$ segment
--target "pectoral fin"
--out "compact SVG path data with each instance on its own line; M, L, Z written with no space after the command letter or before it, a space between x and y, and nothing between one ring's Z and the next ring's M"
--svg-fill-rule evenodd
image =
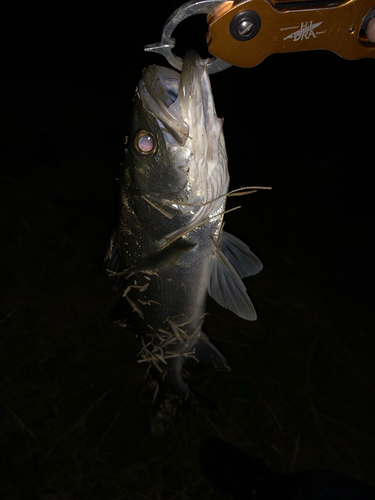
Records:
M157 273L161 271L166 267L172 265L179 265L179 262L183 256L194 248L196 244L191 244L181 239L179 241L143 259L127 269L122 271L121 274L128 276L129 274L133 274L137 272L152 273Z
M262 270L262 263L250 250L248 246L236 237L224 231L222 233L222 245L221 249L224 254L232 265L235 270L241 278L256 274Z
M212 268L208 288L208 292L211 297L223 307L228 309L244 319L251 320L255 320L257 316L254 307L247 294L246 289L241 279L232 265L222 251L217 250L216 254L212 260Z

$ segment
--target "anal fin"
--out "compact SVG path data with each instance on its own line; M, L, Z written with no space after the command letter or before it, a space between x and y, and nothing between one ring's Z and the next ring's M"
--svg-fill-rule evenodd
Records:
M220 351L212 344L207 336L201 331L193 341L194 345L192 348L194 349L194 358L199 362L208 365L214 365L217 369L226 370L230 370L230 368L227 361ZM192 349L189 345L188 350ZM188 362L191 360L187 357Z

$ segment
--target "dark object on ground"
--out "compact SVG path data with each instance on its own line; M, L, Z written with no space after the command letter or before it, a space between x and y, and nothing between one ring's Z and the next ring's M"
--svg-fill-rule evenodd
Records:
M364 484L332 471L313 471L290 473L285 474L272 471L261 461L253 459L239 448L227 442L211 438L203 443L199 450L199 461L204 474L214 486L222 492L229 495L236 500L254 499L261 500L270 500L278 498L297 500L375 500L375 490Z

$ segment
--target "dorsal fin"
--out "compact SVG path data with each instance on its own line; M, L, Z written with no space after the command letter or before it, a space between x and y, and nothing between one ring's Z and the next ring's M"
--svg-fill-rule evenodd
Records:
M119 273L121 269L121 265L119 251L117 245L117 233L115 227L111 234L106 251L103 264L103 269L113 290L120 290L124 284L122 275L114 274L112 273Z

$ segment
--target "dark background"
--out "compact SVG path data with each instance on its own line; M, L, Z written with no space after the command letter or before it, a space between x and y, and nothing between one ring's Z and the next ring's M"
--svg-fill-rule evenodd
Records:
M2 94L2 133L0 238L1 244L0 314L1 370L0 448L1 452L0 492L5 499L69 499L73 498L154 499L226 498L206 483L197 461L197 448L209 436L231 441L279 472L332 469L375 486L373 449L375 442L373 243L374 60L346 61L329 52L272 55L254 69L233 68L211 76L217 111L223 118L232 188L249 185L272 186L272 190L228 200L228 209L239 204L243 208L226 216L226 230L242 238L261 259L265 270L245 283L259 315L256 323L245 322L209 300L204 330L225 354L233 370L227 374L212 370L192 377L190 385L217 405L217 414L194 410L166 437L152 437L149 430L150 391L145 391L144 367L136 363L139 344L133 333L110 323L110 312L119 296L109 290L100 272L104 250L117 215L117 178L131 115L132 98L143 68L150 63L167 64L162 57L143 53L143 45L159 41L163 23L180 2L149 3L140 1L133 6L102 5L79 14L75 6L63 5L44 22L35 7L9 17L11 24L3 61ZM175 32L177 54L194 47L204 56L205 18L201 16L185 21Z

